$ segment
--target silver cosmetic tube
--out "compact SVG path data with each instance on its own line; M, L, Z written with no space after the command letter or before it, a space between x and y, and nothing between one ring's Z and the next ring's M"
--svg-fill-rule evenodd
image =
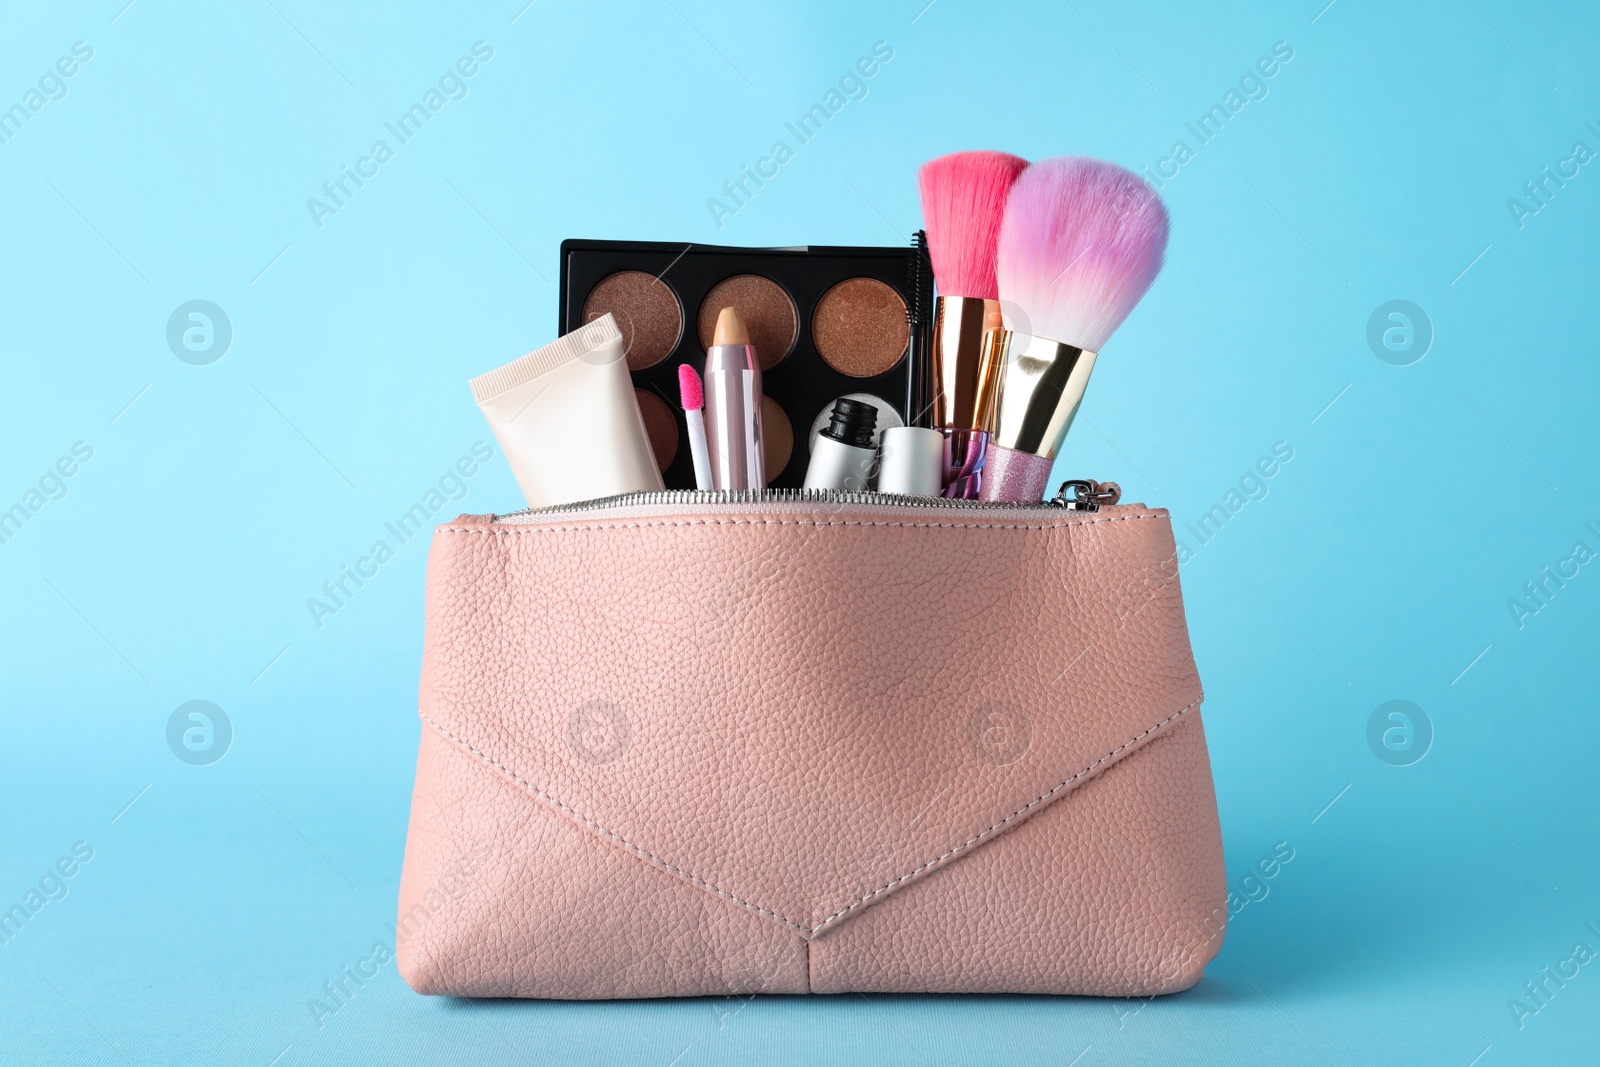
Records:
M869 490L877 459L876 450L851 445L822 434L815 438L803 488L808 489L833 489L853 491Z
M766 481L762 412L762 376L755 348L748 344L712 345L707 351L704 378L706 432L713 488L717 490L765 489Z

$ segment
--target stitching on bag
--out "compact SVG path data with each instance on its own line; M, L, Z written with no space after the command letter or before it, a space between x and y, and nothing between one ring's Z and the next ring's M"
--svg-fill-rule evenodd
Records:
M730 902L783 923L799 932L813 937L851 912L1006 828L1027 813L1046 803L1099 766L1191 711L1203 701L1203 694L1186 706L1103 755L1078 772L982 831L944 853L855 900L810 928L772 910L742 899L659 857L591 819L497 761L419 709L419 717L458 746L470 752L541 799L632 853Z
M627 850L723 898L749 909L777 920L802 933L813 933L811 929L776 912L741 899L636 845L591 819L497 761L420 710L419 716L460 747L469 751L546 802Z
M513 526L440 526L438 532L507 536L547 532L578 532L594 530L637 529L660 527L719 525L748 526L848 526L904 528L1044 530L1112 522L1121 522L1164 517L1161 512L1148 512L1133 515L1077 520L1044 524L960 523L842 520L724 519L672 520L654 522L612 523L599 525L559 526L540 524L520 524Z
M813 929L814 934L849 912L962 851L1002 829L1031 810L1045 803L1098 766L1195 708L1203 699L1203 695L1188 705L1138 734L1093 762L1083 769L991 826L941 855L860 898L826 918Z

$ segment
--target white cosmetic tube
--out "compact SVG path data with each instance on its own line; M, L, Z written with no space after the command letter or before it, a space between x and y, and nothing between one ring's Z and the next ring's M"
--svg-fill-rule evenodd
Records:
M529 506L536 508L639 491L662 490L664 486L640 413L626 363L621 334L612 316L608 314L498 369L471 380L473 394L497 438Z

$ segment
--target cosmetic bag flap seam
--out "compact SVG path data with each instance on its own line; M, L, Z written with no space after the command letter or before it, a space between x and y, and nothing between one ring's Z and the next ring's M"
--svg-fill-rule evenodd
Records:
M1180 719L1203 702L1203 693L1188 704L1115 747L1060 783L1024 804L983 830L931 860L856 899L825 918L811 930L814 937L837 925L856 910L958 857L991 838L999 835L1069 792L1076 783L1093 776L1097 769L1108 769L1121 755Z
M447 740L546 804L637 857L720 898L784 925L810 940L841 924L857 911L913 881L941 867L1005 832L1071 791L1074 786L1118 761L1120 757L1196 709L1203 701L1203 692L1188 704L1127 739L1064 780L1013 810L1007 815L939 855L851 901L817 923L809 926L774 910L742 898L666 860L585 815L483 751L419 708L419 717Z

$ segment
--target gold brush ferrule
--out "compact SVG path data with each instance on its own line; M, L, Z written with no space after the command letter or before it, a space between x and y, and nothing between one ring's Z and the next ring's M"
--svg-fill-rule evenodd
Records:
M1004 361L1009 332L1004 329L998 314L983 337L975 415L976 424L984 429L992 431L998 426L1003 383Z
M1097 353L1044 338L1020 333L1002 333L998 339L1000 346L998 374L999 385L995 398L999 413L992 426L992 443L1049 459L1054 459L1080 406Z
M983 389L991 375L985 374L985 358L992 358L986 337L1000 321L999 301L980 298L939 296L935 303L935 316L930 346L935 393L932 426L943 429L989 430L993 414L993 400L985 395Z

